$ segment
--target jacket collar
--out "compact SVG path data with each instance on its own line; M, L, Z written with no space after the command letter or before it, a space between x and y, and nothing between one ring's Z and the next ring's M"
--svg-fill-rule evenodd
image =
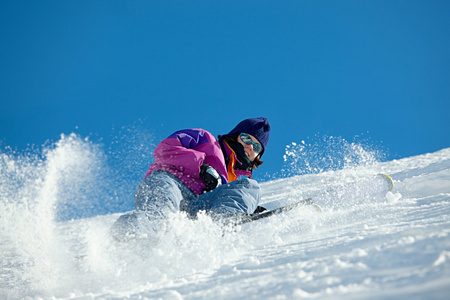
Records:
M239 161L235 152L225 141L222 141L222 148L225 155L225 159L227 166L228 181L230 182L235 180L241 176L246 176L251 179L252 173L251 171L244 170L240 170L236 168L236 163L242 164L241 163L240 161Z

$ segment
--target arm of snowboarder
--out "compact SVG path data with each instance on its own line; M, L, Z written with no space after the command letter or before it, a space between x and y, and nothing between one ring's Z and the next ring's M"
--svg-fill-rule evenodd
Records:
M155 150L155 162L164 169L175 169L195 178L200 178L200 170L203 163L207 163L216 170L219 174L223 183L227 183L227 178L225 164L221 150L219 145L215 138L209 133L201 129L190 129L186 130L181 130L176 132L161 142Z

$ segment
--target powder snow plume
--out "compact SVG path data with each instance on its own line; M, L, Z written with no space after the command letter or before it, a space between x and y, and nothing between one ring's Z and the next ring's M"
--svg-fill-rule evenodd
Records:
M118 148L105 150L103 146L74 134L64 135L55 143L21 154L5 148L0 155L0 298L5 299L123 299L298 299L309 298L332 299L377 299L410 298L445 299L449 291L450 279L450 149L392 161L381 161L378 150L338 138L328 137L319 143L301 142L287 146L283 177L262 183L262 205L286 203L331 191L346 191L332 193L322 204L322 213L306 207L237 227L216 225L207 214L201 214L194 221L182 213L172 214L156 245L144 240L136 240L125 244L114 241L109 233L110 227L123 212L133 209L133 193L144 170L151 160L151 156L141 157L139 152L152 152L131 137L141 133L151 141L152 137L144 132L124 129L126 137L118 137L114 142ZM347 187L369 180L380 173L389 173L394 181L394 190L384 194L370 194Z

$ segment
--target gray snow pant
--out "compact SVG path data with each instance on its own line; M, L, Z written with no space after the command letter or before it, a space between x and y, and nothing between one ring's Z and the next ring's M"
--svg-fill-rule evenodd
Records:
M135 211L127 213L119 217L113 225L111 229L114 239L126 241L128 236L145 236L147 239L153 237L164 228L164 220L170 212L185 211L190 217L195 218L199 211L206 211L213 219L218 221L226 219L228 217L250 214L254 212L261 198L261 193L259 185L254 179L242 178L221 186L210 192L197 196L177 178L171 174L163 171L155 171L141 181L135 194Z
M169 211L175 212L180 211L186 211L190 217L195 217L199 211L205 211L213 216L218 215L223 217L236 215L249 214L254 212L261 198L261 193L259 184L254 180L247 178L241 178L227 184L221 186L210 192L197 196L177 178L171 174L163 171L155 171L145 178L138 187L136 192L134 201L136 210L145 212L151 218L158 218L165 217Z

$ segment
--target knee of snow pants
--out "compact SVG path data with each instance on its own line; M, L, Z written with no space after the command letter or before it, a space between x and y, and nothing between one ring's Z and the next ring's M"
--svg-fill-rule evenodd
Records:
M155 171L145 178L144 178L138 187L135 194L134 201L136 210L145 212L150 217L162 218L166 217L169 212L177 212L180 210L180 206L183 206L185 201L195 197L195 194L186 187L181 181L171 174L163 171Z
M240 178L234 181L218 187L212 191L198 196L195 202L198 203L197 207L190 209L205 210L214 216L227 217L245 214L252 214L255 210L261 199L261 190L259 184L254 180L247 178Z

